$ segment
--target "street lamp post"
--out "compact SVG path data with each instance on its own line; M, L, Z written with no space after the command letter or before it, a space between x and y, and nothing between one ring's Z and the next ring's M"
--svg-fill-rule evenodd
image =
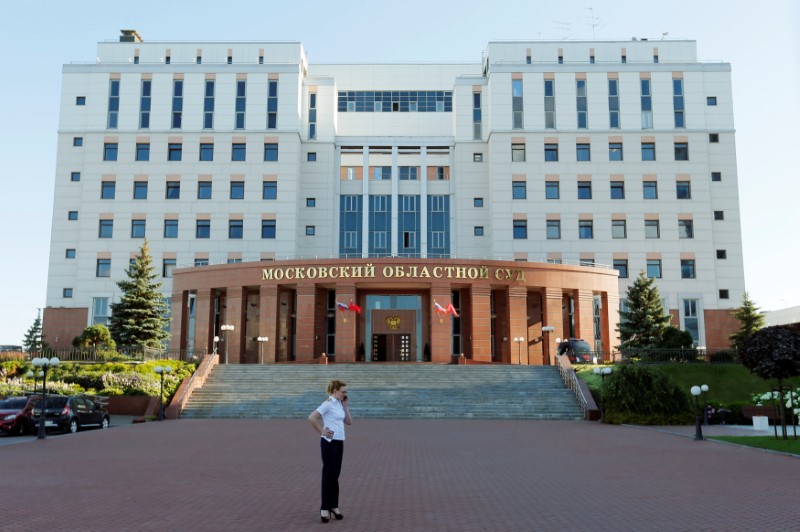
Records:
M215 355L219 354L217 353L218 349L218 344L220 340L220 337L215 335L213 339L213 354Z
M47 373L50 366L54 367L59 365L60 361L56 356L49 359L45 357L39 358L38 357L33 359L32 363L35 368L42 368L42 390L41 413L39 421L38 439L45 439L46 437L45 419L46 415L46 405L47 391L46 387Z
M709 389L708 385L704 384L701 387L701 391L703 395L704 400L703 421L703 425L708 425L708 397L707 392L708 394Z
M168 365L163 367L159 365L154 368L154 372L160 376L160 387L159 406L159 410L158 421L163 420L165 416L163 396L164 382L164 376L172 372L172 367Z
M601 415L600 420L602 424L604 419L605 401L605 386L604 381L607 375L609 375L613 372L612 368L608 367L601 368L595 367L593 371L597 375L601 376Z
M526 340L522 337L516 337L512 340L518 344L518 365L521 365L521 351L522 343Z
M691 387L690 392L694 396L696 408L696 424L695 441L701 441L704 439L702 434L701 421L702 421L700 412L699 401L699 396L702 392L701 387L696 385Z
M269 338L265 336L264 337L258 336L257 340L259 344L259 363L263 365L263 347L265 343L269 341Z
M544 357L547 356L547 364L551 364L550 357L550 353L549 334L555 330L555 326L542 326L542 332L544 344L543 357L543 364L544 362Z
M39 378L43 376L43 372L41 371L35 372L31 370L30 370L26 373L26 377L29 379L33 378L34 382L34 388L33 392L35 396L36 393L37 385L37 378Z
M235 329L234 325L224 324L219 327L223 334L224 352L225 357L224 361L226 365L228 362L228 350L227 335L227 331L234 331Z

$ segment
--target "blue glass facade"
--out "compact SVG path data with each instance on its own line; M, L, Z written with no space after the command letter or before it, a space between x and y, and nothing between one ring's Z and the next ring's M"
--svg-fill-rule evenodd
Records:
M452 91L338 91L338 112L452 112Z
M341 258L356 257L361 257L362 249L362 232L363 198L359 195L342 195L340 198L340 213L339 254Z
M379 257L391 255L391 196L387 195L369 195L369 257Z
M427 256L430 258L448 258L450 253L450 204L448 195L428 195L428 225Z
M420 257L419 239L420 229L420 195L399 195L398 200L399 207L398 218L398 255L401 257Z

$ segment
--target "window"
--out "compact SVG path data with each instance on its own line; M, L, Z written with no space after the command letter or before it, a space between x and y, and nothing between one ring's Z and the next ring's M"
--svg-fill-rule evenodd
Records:
M315 226L311 225L312 226L306 226L305 229L305 235L308 236L314 236L315 234Z
M523 129L524 125L523 120L523 79L512 79L512 129Z
M261 233L261 239L274 239L276 236L276 220L262 220Z
M316 206L316 202L315 198L306 198L306 207L310 208L314 208Z
M473 162L483 162L483 154L481 153L473 153Z
M716 106L717 104L717 97L715 96L710 96L708 97L707 98L707 106Z
M482 140L482 96L481 92L473 92L473 140Z
M653 181L647 181L643 183L643 199L658 199L658 193L657 182Z
M100 220L99 223L98 238L112 238L113 226L113 220Z
M673 79L673 99L674 121L675 128L685 128L685 113L684 100L683 79Z
M244 199L244 181L234 181L230 183L230 199Z
M134 219L131 223L131 238L145 238L146 220L140 219Z
M610 183L610 199L624 199L625 195L624 182L620 181L614 181Z
M111 259L97 259L96 266L96 277L110 277L111 265Z
M618 271L619 278L628 278L628 259L613 259L613 268Z
M81 178L81 173L79 172L71 172L70 176L70 180L73 182L79 182Z
M231 161L246 161L246 143L233 143L232 148Z
M524 162L526 159L525 148L525 144L512 144L512 162Z
M104 147L103 160L106 161L117 161L118 153L118 143L104 143Z
M178 143L168 143L168 161L182 161L182 144Z
M110 182L104 180L101 184L101 199L115 199L115 187L116 183L112 181Z
M513 239L527 239L527 220L513 220Z
M627 62L627 56L623 54L622 56L621 54L621 62L622 64L626 64Z
M67 250L66 248L65 258L68 259L75 259L76 257L76 249L72 248L68 248Z
M151 96L152 80L142 80L141 83L140 106L139 117L139 129L149 129L149 122L151 106ZM134 59L138 60L138 56Z
M679 238L684 239L693 239L693 220L678 220Z
M182 125L183 94L183 80L173 80L172 108L171 121L171 129L181 129Z
M399 176L399 180L418 180L418 167L414 166L401 166L398 168Z
M309 124L308 135L308 139L311 140L316 138L317 126L317 94L313 92L309 92L308 119ZM275 110L277 110L277 98L275 98ZM399 108L395 108L394 110L399 110ZM396 102L395 105L399 105Z
M315 162L317 159L317 153L315 152L308 152L307 155L307 161L310 162Z
M214 121L215 99L215 80L206 80L205 83L204 102L203 113L203 129L212 129Z
M712 172L711 174L711 178L712 182L721 182L722 178L722 176L721 172Z
M75 147L79 147L83 146L83 137L73 137L73 146Z
M264 143L264 161L269 161L271 162L278 161L278 156L279 152L277 143Z
M660 238L660 226L658 220L645 220L645 238L651 239L655 239Z
M689 159L688 143L682 142L675 142L674 147L675 161L688 161Z
M546 239L561 239L561 231L560 220L546 220Z
M655 143L643 142L641 144L642 157L642 161L655 161L656 159Z
M579 220L579 239L593 239L593 220Z
M119 102L120 80L116 79L117 80L110 80L109 85L109 93L107 119L107 129L117 129L118 125L119 107Z
M484 227L482 226L474 226L474 236L484 236Z
M269 200L273 200L277 199L277 182L273 181L264 181L262 185L262 199Z
M653 57L653 63L659 63L659 56L658 54L654 54Z
M558 64L563 64L564 60L563 55L558 55L557 60Z
M676 184L676 193L677 199L691 199L691 186L689 181L677 181Z
M68 220L73 221L78 220L78 211L69 211L68 214Z
M617 239L624 239L627 237L626 232L626 220L612 220L612 238Z
M722 249L718 249L717 251L716 249L716 258L719 259L727 259L727 254L726 250Z
M229 220L229 232L228 239L243 239L243 220Z
M86 97L84 96L77 96L76 99L76 105L79 106L85 106L86 102Z
M555 80L544 80L544 98L545 120L545 129L555 129L556 127L555 89Z
M148 181L135 181L133 189L133 199L139 200L143 200L147 199L148 193Z
M150 143L137 143L136 148L135 161L150 161Z
M208 266L209 264L209 259L205 258L196 258L194 261L194 265L195 267Z
M647 278L662 278L661 263L661 259L647 259Z
M162 278L172 278L172 273L176 266L176 259L163 259L162 272Z
M546 199L559 199L560 195L560 186L558 181L547 181L545 184L545 195Z
M512 199L526 199L526 181L513 181L512 184Z
M613 129L618 129L620 128L619 85L619 79L608 79L608 90L609 94L608 98L609 112L609 127Z
M652 105L651 84L651 79L640 79L641 103L641 109L642 129L652 129L653 127Z
M109 302L110 298L106 297L101 297L99 298L93 298L92 305L92 324L107 324L109 316Z
M166 186L165 199L180 199L180 181L167 181Z
M590 55L589 59L590 63L591 64L595 64L595 55Z
M436 168L436 179L439 180L445 180L449 179L449 167L447 166L439 166L434 168Z
M178 238L178 220L173 219L171 220L164 220L164 238Z
M709 142L712 143L719 143L719 134L717 133L710 133L709 136Z
M683 329L691 334L693 341L693 345L698 345L700 336L699 329L699 319L698 314L699 300L695 299L683 299L683 311L682 315L683 325Z
M62 290L62 294L63 298L72 298L73 296L73 289L71 288L65 288Z
M196 220L196 238L201 239L206 239L210 238L210 220Z
M558 144L545 144L544 149L544 158L546 162L555 162L559 160L558 149Z
M374 167L374 180L391 180L391 166L380 166L378 167Z
M473 201L473 206L475 207L482 208L484 205L484 199L481 197L475 197Z
M576 144L577 161L591 161L590 144Z
M267 129L277 129L278 94L278 80L268 80L268 87L267 110ZM316 104L315 98L310 101L309 107L314 110L313 116L310 116L312 124L316 122L315 110ZM310 135L309 138L313 138L315 137ZM312 96L316 97L316 93Z
M577 193L577 199L592 199L592 190L590 181L582 181L578 182Z
M212 199L212 181L202 181L198 183L197 199Z
M729 299L729 290L727 289L720 289L719 292L719 299Z
M199 153L199 161L213 161L214 157L214 143L201 143Z
M588 128L588 114L587 91L586 80L576 80L576 98L577 120L577 125L578 129L584 129ZM592 58L592 63L593 62L593 55Z
M724 211L714 211L714 220L724 220Z
M244 129L245 127L246 94L246 80L237 80L236 85L235 114L234 129Z
M695 260L691 259L681 259L681 279L692 279L696 278L695 264Z

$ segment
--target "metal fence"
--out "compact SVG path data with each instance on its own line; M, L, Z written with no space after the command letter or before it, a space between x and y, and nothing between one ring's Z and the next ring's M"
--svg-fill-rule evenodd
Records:
M741 364L739 353L733 349L726 349L712 350L701 348L691 349L624 349L615 354L611 360L618 362L627 362L647 364Z
M208 351L204 349L185 350L175 349L160 349L137 347L117 348L115 350L103 349L48 349L42 352L24 353L21 357L17 356L12 359L31 360L37 357L58 358L60 362L83 362L90 363L113 362L143 362L149 360L160 360L164 359L186 361L200 360ZM0 356L0 361L4 360Z

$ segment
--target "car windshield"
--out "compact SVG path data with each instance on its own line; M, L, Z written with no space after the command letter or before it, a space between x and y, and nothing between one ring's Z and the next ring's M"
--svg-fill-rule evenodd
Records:
M572 348L575 353L591 353L592 350L590 345L584 341L572 341L571 344Z
M24 409L29 399L22 397L18 398L10 398L0 401L0 409Z
M46 404L46 408L50 409L63 408L66 404L68 397L47 397ZM37 406L37 410L41 408L40 406Z

